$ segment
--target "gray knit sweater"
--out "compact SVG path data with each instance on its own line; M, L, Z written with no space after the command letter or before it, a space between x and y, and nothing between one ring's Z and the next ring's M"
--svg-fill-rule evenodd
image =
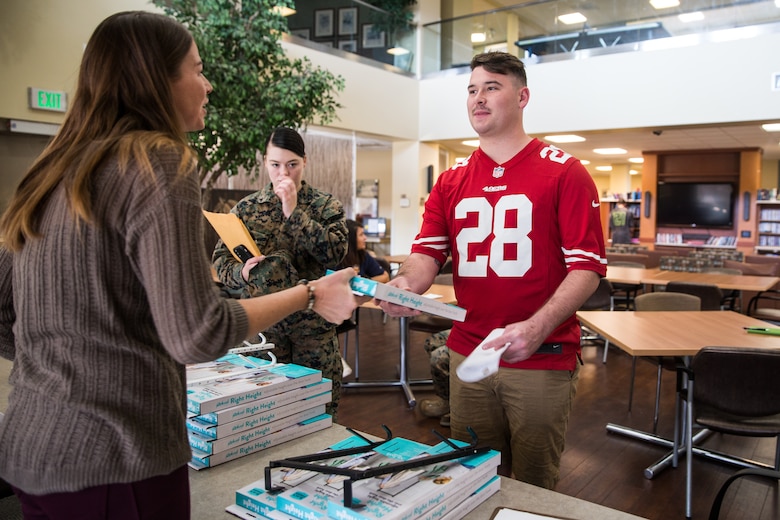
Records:
M0 477L31 494L73 491L96 485L134 481L168 473L188 462L191 455L185 428L185 380L183 364L212 360L243 341L248 331L247 316L237 301L220 298L210 275L209 264L202 243L204 219L201 212L199 188L195 172L183 179L175 174L179 162L176 154L159 152L151 158L157 176L153 181L134 169L120 176L115 160L102 167L92 186L93 206L98 226L74 226L61 188L54 192L41 218L43 238L28 241L20 253L13 255L0 246L0 355L13 361L8 411L0 425Z

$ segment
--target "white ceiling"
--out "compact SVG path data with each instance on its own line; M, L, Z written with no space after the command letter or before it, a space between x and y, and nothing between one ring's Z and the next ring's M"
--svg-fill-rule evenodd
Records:
M769 160L780 160L780 132L765 132L758 123L711 126L619 130L604 132L584 132L576 134L584 137L587 141L576 143L568 143L556 145L581 160L587 160L592 163L587 168L596 175L595 166L603 165L626 164L631 157L641 157L642 152L655 151L723 149L758 148L763 149L763 158ZM457 154L468 155L474 148L463 145L460 140L452 140L438 142ZM626 154L615 156L604 156L593 153L594 148L616 148L628 150ZM544 138L540 135L535 137Z

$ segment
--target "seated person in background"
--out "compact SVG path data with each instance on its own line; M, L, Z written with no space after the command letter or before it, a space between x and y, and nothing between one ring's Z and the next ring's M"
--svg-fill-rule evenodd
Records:
M390 276L368 251L366 247L366 238L363 226L356 221L348 219L346 222L348 233L348 246L347 253L340 265L341 268L352 267L359 276L367 278L384 283L390 281Z
M427 417L441 417L440 424L445 427L450 427L449 388L449 373L450 358L446 343L452 329L448 329L433 334L425 340L424 347L430 358L430 363L433 388L436 398L432 399L424 399L420 401L420 412Z

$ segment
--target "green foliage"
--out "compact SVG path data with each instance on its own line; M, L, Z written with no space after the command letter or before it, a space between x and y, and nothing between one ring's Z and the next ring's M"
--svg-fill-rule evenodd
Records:
M412 7L418 2L415 0L367 0L368 3L384 11L384 13L380 13L372 12L373 22L377 25L377 29L386 32L391 38L401 32L412 30L411 24L413 20L413 16Z
M251 178L258 178L262 166L258 158L271 131L278 126L304 128L309 124L324 125L336 119L336 110L342 106L336 101L336 93L344 88L344 79L314 65L306 58L291 60L285 54L281 44L282 33L287 31L286 20L272 8L293 3L289 0L152 0L154 4L189 28L195 40L204 64L204 73L215 89L210 95L205 130L192 136L192 145L200 154L201 181L209 176L208 185L212 186L223 173L229 176L238 174L242 167Z

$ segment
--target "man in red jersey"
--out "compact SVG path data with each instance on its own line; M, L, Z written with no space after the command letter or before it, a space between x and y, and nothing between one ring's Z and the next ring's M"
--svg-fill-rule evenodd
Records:
M501 473L545 488L555 488L569 415L577 386L580 332L575 312L595 290L601 277L607 272L597 190L591 176L577 159L559 149L526 135L523 125L523 111L529 100L524 64L509 53L494 52L477 55L472 59L467 104L471 125L480 137L480 147L467 159L441 174L426 203L421 230L413 243L411 253L390 285L424 293L450 253L453 260L453 280L458 304L467 310L466 321L455 323L447 343L451 352L450 381L451 432L454 438L469 441L468 426L475 431L480 443L502 451ZM503 335L485 345L485 349L507 346L497 373L473 384L461 381L456 375L457 367L494 328L505 328ZM394 316L411 316L420 312L381 301L382 309Z

